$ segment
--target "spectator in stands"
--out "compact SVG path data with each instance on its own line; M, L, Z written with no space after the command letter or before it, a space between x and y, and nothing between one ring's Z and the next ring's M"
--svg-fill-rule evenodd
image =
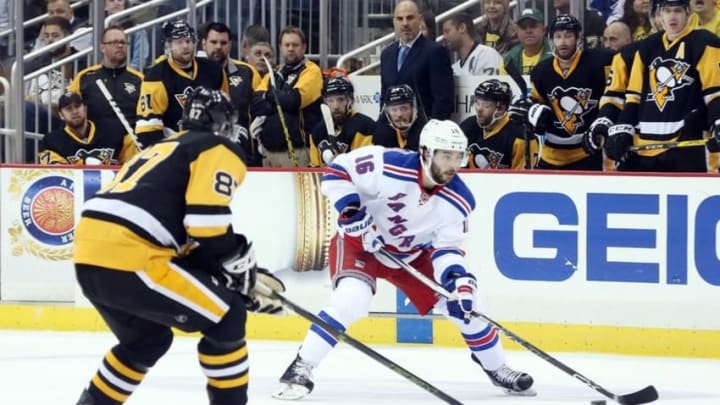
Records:
M147 33L144 29L133 33L129 36L128 55L127 57L129 66L138 71L142 71L148 63L148 59L150 52L150 46ZM129 0L105 0L105 8L106 16L112 15L122 11L129 7ZM125 29L131 28L135 22L130 18L124 18L120 21L115 21Z
M262 144L264 152L263 166L280 167L308 167L310 163L309 150L309 136L313 127L321 121L320 107L323 79L320 67L305 57L307 43L304 32L296 26L287 26L280 33L280 52L285 62L277 72L271 72L265 76L253 98L251 109L252 117L257 117L251 127L251 135ZM276 88L271 90L270 75L274 75ZM277 105L282 108L283 117L279 116ZM289 153L288 143L292 146L295 154Z
M390 86L384 96L386 101L383 107L383 117L377 121L373 134L373 144L386 147L399 148L417 151L419 147L419 139L421 131L427 121L425 117L419 116L415 93L409 85L401 85Z
M257 42L249 48L246 58L247 63L254 67L259 74L261 79L269 72L263 58L265 58L272 63L274 56L274 52L272 46L267 42Z
M124 131L123 126L107 126L100 129L87 117L87 107L80 94L69 92L62 95L59 99L59 108L58 115L65 124L64 128L55 129L43 138L40 143L39 160L41 164L101 165L111 165L123 164L139 152L132 136Z
M46 12L45 0L26 0L22 2L24 9L24 17L26 21L41 15ZM37 24L26 27L24 30L24 37L25 49L28 50L33 49L37 39L39 38L40 32L42 25ZM7 0L9 3L14 4L15 0Z
M501 55L494 48L481 44L475 40L475 28L472 19L469 14L461 13L450 16L443 22L442 26L444 42L449 50L457 53L457 60L452 66L454 75L497 75L503 62Z
M598 12L606 23L610 23L617 20L622 17L621 10L617 5L620 1L625 1L623 0L590 0L590 8Z
M48 0L46 13L52 17L61 17L67 20L70 24L70 32L74 34L79 30L88 28L88 21L75 17L73 9L70 7L69 0ZM88 33L72 41L71 46L78 50L83 50L92 46L92 34Z
M141 147L145 148L180 130L179 126L186 96L196 87L201 86L229 93L228 81L223 68L215 62L195 57L195 46L196 38L195 31L186 20L178 19L165 22L162 27L165 47L165 55L157 59L156 63L149 68L144 76L138 101L137 111L136 134Z
M394 12L393 22L395 33L398 39L382 51L381 58L381 96L387 95L387 89L394 85L406 84L413 88L418 97L420 114L425 118L448 119L453 111L455 100L453 76L449 55L446 49L436 42L427 40L421 33L422 19L422 14L417 3L409 0L402 0L397 3ZM380 100L382 109L384 100Z
M484 18L478 25L476 29L479 38L482 43L495 49L501 54L505 53L518 43L516 30L516 26L511 17L510 13L509 0L485 0L483 3Z
M698 20L695 22L697 28L704 29L720 36L720 13L718 10L716 0L695 0L691 2L691 8L693 12L692 20Z
M623 7L623 16L620 20L628 26L632 34L632 37L635 41L643 39L652 33L652 26L650 20L650 15L649 0L626 0Z
M128 50L128 42L122 26L113 24L103 30L100 48L102 59L100 64L91 66L79 72L69 86L68 91L80 94L88 108L87 114L89 119L97 124L103 129L107 126L123 126L111 106L96 84L96 80L101 79L113 97L123 115L133 129L137 119L137 107L143 75L138 71L127 66Z
M255 24L247 27L243 35L241 46L242 50L241 59L249 62L249 55L252 53L251 48L258 43L263 43L270 44L270 35L268 30L263 25ZM272 63L273 59L268 58Z
M608 24L603 34L603 47L615 51L632 42L632 37L630 29L623 21L616 21L615 22Z
M584 36L583 41L583 46L586 48L599 48L602 44L602 37L605 26L605 23L599 12L595 10L586 8L584 12L583 31ZM553 0L553 4L556 11L556 15L566 14L570 14L570 0Z
M537 9L524 9L517 22L519 43L504 55L504 62L505 66L512 65L520 72L525 75L529 75L534 67L543 60L552 57L552 52L545 34L544 17L541 11Z
M238 110L238 120L235 124L241 126L241 141L246 153L246 163L250 166L262 166L262 161L254 142L249 142L248 132L250 120L250 105L254 91L258 89L261 79L259 74L249 63L229 58L229 53L232 46L232 34L228 26L219 22L210 22L206 27L205 37L202 41L202 48L209 59L219 63L222 65L228 78L230 92L229 94L232 102Z

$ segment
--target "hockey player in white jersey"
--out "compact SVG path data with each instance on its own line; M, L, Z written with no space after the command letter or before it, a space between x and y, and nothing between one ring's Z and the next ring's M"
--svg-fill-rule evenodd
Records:
M451 121L430 120L421 131L419 152L368 146L338 156L324 171L321 188L339 214L337 232L331 241L329 257L330 271L334 289L327 305L319 314L322 319L342 332L360 318L367 316L378 278L387 280L405 293L422 316L434 308L457 324L475 363L479 364L494 384L511 394L534 396L533 379L526 373L512 369L507 365L497 330L479 318L471 317L472 310L483 310L476 296L476 277L466 270L463 251L459 248L467 235L467 219L475 206L472 193L456 173L468 161L467 139L457 124ZM338 342L332 334L312 324L296 357L281 377L281 389L272 396L281 399L299 399L311 392L314 386L312 372ZM406 272L375 253L383 247L443 286L458 299L452 300L438 297L433 291Z

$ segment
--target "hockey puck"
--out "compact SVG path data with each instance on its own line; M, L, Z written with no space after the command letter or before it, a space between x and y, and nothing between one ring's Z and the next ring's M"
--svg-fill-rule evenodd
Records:
M594 400L589 404L594 405L605 405L608 403L604 400Z

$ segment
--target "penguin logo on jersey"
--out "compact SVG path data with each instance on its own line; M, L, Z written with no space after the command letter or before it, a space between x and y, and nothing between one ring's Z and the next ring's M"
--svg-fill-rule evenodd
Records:
M108 165L117 163L113 158L114 152L114 148L96 148L89 150L83 148L79 148L74 155L65 157L70 164L99 165Z
M174 96L177 102L180 104L181 108L184 108L186 101L189 96L193 91L193 89L191 86L187 86L183 91L183 92L179 94L175 94Z
M481 153L475 156L475 162L477 167L481 169L496 169L509 168L509 166L501 164L504 154L485 147L478 148Z
M579 127L585 123L583 117L597 105L597 100L591 99L592 93L592 89L571 87L567 89L556 87L549 94L550 105L557 119L555 123L556 127L565 130L569 135L574 135Z
M232 76L228 78L229 80L229 85L232 87L238 87L243 81L243 79L239 76Z
M695 80L686 74L691 66L685 62L672 59L664 59L657 57L650 63L648 76L649 76L650 93L647 98L648 101L654 101L661 113L669 102L675 100L674 92L678 89L692 84Z

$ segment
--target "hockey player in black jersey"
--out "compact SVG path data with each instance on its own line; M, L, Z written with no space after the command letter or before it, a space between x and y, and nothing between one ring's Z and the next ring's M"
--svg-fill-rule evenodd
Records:
M310 163L312 167L319 167L327 165L339 154L367 145L372 144L372 135L375 123L371 118L353 109L354 88L351 82L343 77L334 77L326 80L323 89L323 102L329 107L332 117L333 133L329 133L324 121L319 123L311 131L310 154Z
M142 82L137 108L136 136L142 147L150 146L167 136L178 131L186 98L193 88L200 86L229 93L228 80L221 65L208 59L195 57L195 45L196 39L195 30L184 20L173 20L163 24L162 31L165 43L165 55L160 57L147 71Z
M94 122L88 119L88 109L86 103L78 93L69 92L60 96L58 103L60 117L65 124L63 128L55 129L44 137L40 142L38 157L41 164L99 165L112 165L123 164L138 152L137 147L131 134L127 134L121 125L108 125L107 121L98 128Z
M581 24L573 15L560 14L549 25L548 34L554 56L539 63L531 73L532 91L531 97L536 104L530 107L527 117L536 134L544 136L545 140L540 149L540 156L537 167L541 169L584 170L602 170L602 157L598 154L588 154L582 147L582 137L597 116L599 100L603 93L610 68L612 52L602 49L583 49Z
M510 120L508 110L512 96L512 92L508 84L496 79L489 79L479 84L475 90L475 103L476 115L465 119L459 126L468 138L469 150L471 154L470 167L485 169L523 169L531 166L537 153L537 140L531 133L532 139L525 140L525 129L521 123Z
M419 137L421 130L427 121L425 117L418 117L418 111L415 93L411 87L407 85L397 85L388 87L384 99L383 112L384 116L377 120L373 134L373 144L382 146L399 148L418 151Z
M703 139L703 131L711 126L720 115L720 77L718 65L720 58L720 39L706 30L694 30L690 23L689 0L660 0L659 9L665 33L651 36L637 45L627 89L626 102L617 124L611 127L604 148L607 156L618 162L618 170L629 171L655 171L700 172L707 171L706 152L702 147L641 150L634 153L627 153L630 146ZM707 107L707 119L687 119ZM714 142L708 142L708 148L713 149ZM687 125L691 121L695 126Z
M78 405L116 405L124 403L142 381L149 370L169 348L173 339L172 327L189 332L199 331L202 335L197 348L200 365L207 378L206 387L210 405L243 405L247 403L248 373L248 354L245 325L248 311L275 313L281 310L281 302L262 293L284 292L283 283L266 270L257 267L251 241L233 231L230 203L246 172L233 127L237 113L227 97L219 91L199 88L190 93L181 120L182 130L138 154L119 171L115 178L86 203L75 231L74 261L77 279L84 294L98 311L119 342L106 353L99 369L81 396Z

